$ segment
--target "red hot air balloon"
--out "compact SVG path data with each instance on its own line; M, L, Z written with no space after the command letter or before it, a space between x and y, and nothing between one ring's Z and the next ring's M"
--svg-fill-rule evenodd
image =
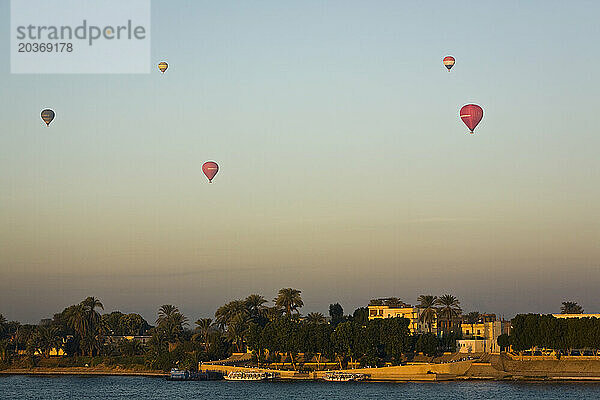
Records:
M203 172L209 180L209 183L212 183L212 180L217 173L219 168L216 162L210 161L203 163L202 170Z
M450 69L454 66L455 62L455 58L451 56L446 56L443 60L444 67L445 66L448 70L449 73L450 71Z
M460 117L469 129L471 134L473 134L475 128L483 118L483 110L480 106L473 104L469 104L462 107L460 111Z

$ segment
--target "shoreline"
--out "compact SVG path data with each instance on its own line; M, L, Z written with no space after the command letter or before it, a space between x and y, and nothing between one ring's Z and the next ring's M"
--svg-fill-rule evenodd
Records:
M135 376L158 377L166 377L170 374L162 371L147 371L125 370L97 369L92 369L84 367L74 367L72 368L39 368L29 369L21 368L15 369L11 368L3 370L0 370L0 375L85 375L108 376Z
M409 377L405 377L393 379L371 379L360 383L388 383L395 382L404 383L463 382L473 381L478 382L484 381L505 382L579 382L600 383L600 376L539 376L535 377L531 376L513 376L501 378L495 377L477 377L455 376L442 379L423 380L418 378L413 380ZM0 370L0 376L5 375L21 375L54 376L58 375L69 376L137 376L159 378L165 378L170 375L162 371L133 371L97 370L66 368L58 369L12 369ZM321 382L321 379L283 379L278 380L283 382L302 381Z

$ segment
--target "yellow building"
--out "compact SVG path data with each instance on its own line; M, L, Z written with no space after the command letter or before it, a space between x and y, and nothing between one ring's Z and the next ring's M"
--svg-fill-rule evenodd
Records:
M400 303L396 305L375 305L371 304L368 306L369 312L369 320L384 318L388 318L401 317L409 320L409 329L412 334L419 333L425 333L430 332L436 335L437 331L437 320L433 321L430 328L424 323L419 320L422 313L423 309L403 303Z
M554 314L552 315L556 318L596 318L600 319L600 314Z
M501 321L496 321L494 316L485 313L480 320L476 323L471 324L463 321L461 327L462 335L462 339L457 341L457 351L464 353L476 353L480 352L491 353L500 353L500 348L497 342L498 337L502 334L503 330Z

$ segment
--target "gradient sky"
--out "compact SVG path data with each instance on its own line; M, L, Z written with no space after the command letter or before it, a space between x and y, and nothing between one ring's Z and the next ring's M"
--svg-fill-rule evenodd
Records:
M168 61L167 74L131 75L10 75L8 0L0 0L0 53L5 55L0 69L0 310L8 319L35 322L91 295L101 298L107 311L139 312L152 322L161 303L176 304L191 320L210 315L224 302L258 292L271 300L281 286L301 289L305 305L301 312L326 311L329 303L340 302L348 313L374 297L395 296L413 304L419 294L456 294L465 311L494 312L509 317L518 312L558 312L562 300L576 300L589 312L600 312L600 131L600 54L598 50L600 1L440 1L420 2L380 1L154 1L152 5L152 62ZM476 135L470 135L458 116L461 105L479 103L486 111ZM200 172L202 162L215 159L222 168L211 186ZM56 121L47 129L38 115L47 106L57 111ZM449 74L440 61L450 53L458 60Z

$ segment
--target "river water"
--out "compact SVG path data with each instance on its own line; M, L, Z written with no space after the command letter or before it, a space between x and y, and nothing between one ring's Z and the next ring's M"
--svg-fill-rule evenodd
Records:
M349 383L309 382L234 382L222 381L200 382L170 382L162 378L137 377L59 376L0 376L0 399L87 399L91 400L120 399L134 400L139 399L205 399L209 400L218 399L246 400L255 399L325 399L329 400L368 399L471 399L600 399L600 383L570 382L565 383L470 381L434 383L377 383L371 382Z

